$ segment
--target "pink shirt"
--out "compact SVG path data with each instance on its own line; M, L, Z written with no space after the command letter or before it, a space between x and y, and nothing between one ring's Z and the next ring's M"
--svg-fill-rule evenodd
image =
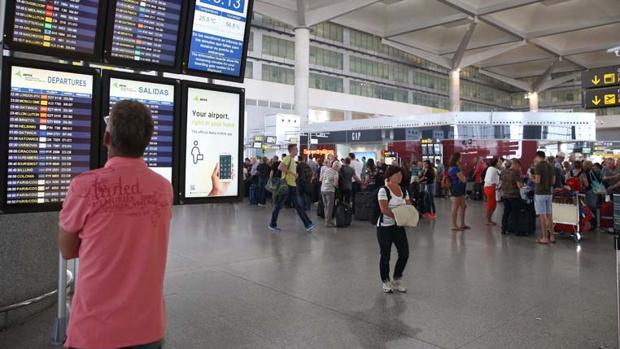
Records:
M171 185L165 178L150 170L141 158L114 157L107 162L104 168L82 174L72 181L60 214L60 226L65 232L78 234L81 241L79 252L80 261L76 293L73 299L66 346L87 349L99 349L118 348L150 343L163 338L165 333L165 308L163 298L163 281L166 262L173 193Z

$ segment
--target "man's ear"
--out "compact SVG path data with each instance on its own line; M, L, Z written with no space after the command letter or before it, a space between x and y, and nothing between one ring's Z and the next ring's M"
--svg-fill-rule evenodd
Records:
M111 136L109 132L109 131L106 130L104 134L103 141L103 145L106 145L104 146L109 147L111 144Z

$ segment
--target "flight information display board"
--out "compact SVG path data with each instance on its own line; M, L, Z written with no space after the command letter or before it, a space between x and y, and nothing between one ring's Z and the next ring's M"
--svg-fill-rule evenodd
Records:
M181 52L182 42L180 31L184 12L184 0L178 0L117 0L110 2L110 19L112 27L106 39L106 57L108 61L143 67L149 65L164 67L178 68L177 52Z
M128 75L124 77L112 76L106 79L109 87L108 102L108 113L117 102L128 99L138 101L144 104L151 110L155 126L153 135L144 155L145 162L152 169L173 183L174 141L176 114L176 95L177 87L174 81L153 79L149 82L140 77Z
M23 64L21 61L12 65L7 63L3 71L3 88L2 127L9 132L2 135L3 162L7 164L2 175L2 187L3 199L1 205L6 209L15 208L46 209L60 208L71 180L80 174L91 169L94 162L92 152L95 126L92 119L95 114L94 89L96 82L94 71L60 66L39 67L42 63Z
M5 29L6 37L6 42L9 47L40 54L69 58L88 59L99 58L100 54L103 29L102 22L105 2L97 0L9 0L7 8Z
M186 57L185 67L187 72L202 74L212 78L236 81L243 81L246 59L253 0L195 0L190 8L190 24L187 36Z

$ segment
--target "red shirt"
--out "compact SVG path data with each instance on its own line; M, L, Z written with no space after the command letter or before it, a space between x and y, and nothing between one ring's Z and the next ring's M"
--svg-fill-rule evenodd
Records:
M73 299L66 346L70 347L94 349L118 348L150 343L163 338L165 333L165 309L163 299L163 282L167 253L173 194L171 184L163 177L150 170L142 158L114 157L107 162L104 168L82 174L72 181L60 214L60 226L65 232L78 234L81 241L79 252L80 261L76 293Z

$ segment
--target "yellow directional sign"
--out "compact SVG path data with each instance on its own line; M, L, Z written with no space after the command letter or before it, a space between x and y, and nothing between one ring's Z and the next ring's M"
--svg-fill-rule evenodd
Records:
M596 88L609 87L613 86L620 85L620 66L611 66L613 67L598 68L589 70L582 73L582 88L586 89L589 88Z
M608 74L604 74L604 84L607 85L615 84L616 82L616 74L612 73L606 73Z
M620 106L620 87L611 87L613 88L608 88L590 89L586 90L583 100L585 108L599 108Z
M616 103L616 95L614 94L606 94L604 97L604 104L607 105L615 105Z

